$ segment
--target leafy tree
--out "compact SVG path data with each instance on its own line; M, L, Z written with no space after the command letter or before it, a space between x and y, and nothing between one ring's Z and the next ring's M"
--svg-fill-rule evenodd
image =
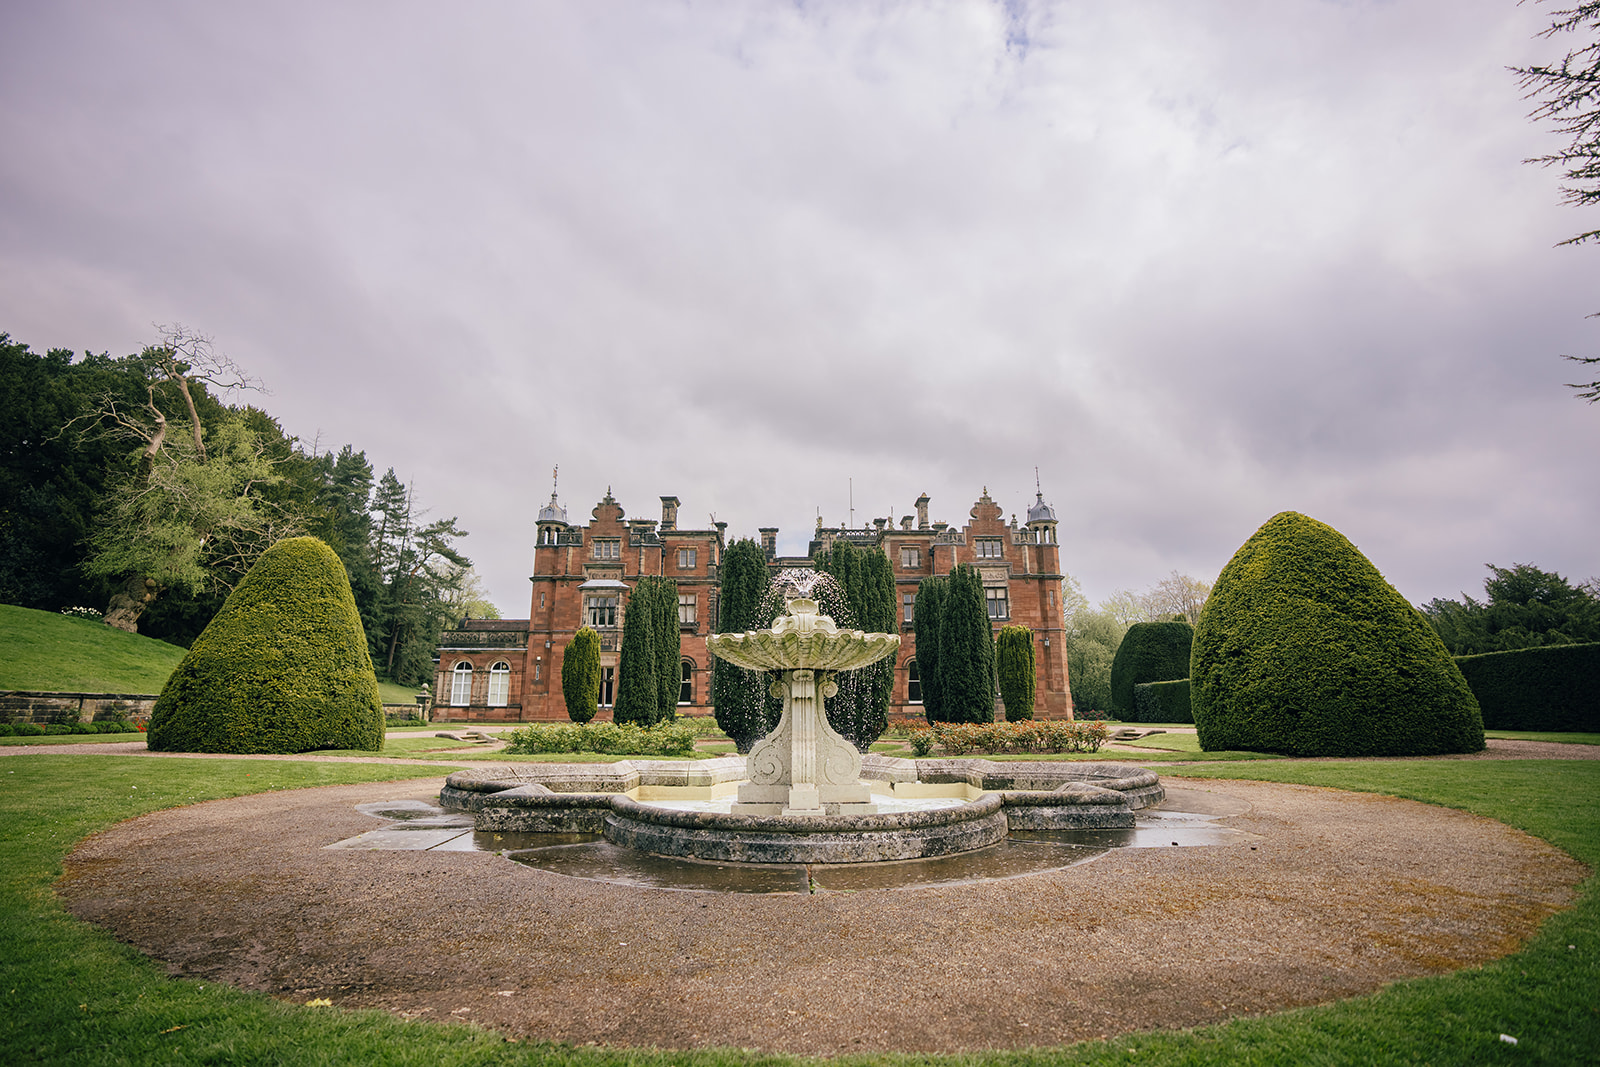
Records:
M1067 657L1070 687L1074 706L1079 712L1111 712L1113 708L1111 693L1111 668L1127 627L1109 612L1084 608L1065 620Z
M1243 749L1301 756L1405 756L1479 751L1485 746L1480 706L1435 632L1349 541L1329 526L1294 512L1283 512L1264 524L1238 551L1223 570L1194 635L1190 682L1191 710L1203 750Z
M97 370L114 370L115 381L94 397L84 397L54 437L137 446L128 460L114 464L88 546L83 573L115 581L105 621L134 632L145 609L170 588L189 594L222 592L231 587L266 546L301 529L299 512L272 489L284 479L275 469L284 453L270 454L271 437L282 433L262 412L222 408L207 392L208 387L230 390L255 385L230 359L214 351L209 339L180 327L163 328L163 341L124 361L106 361ZM217 435L218 449L208 448L207 433Z
M1461 601L1434 599L1420 608L1453 655L1466 655L1552 645L1600 641L1600 593L1599 582L1575 587L1557 572L1546 572L1526 563L1506 568L1489 565L1490 576L1485 582L1486 601L1480 602L1463 593Z
M880 550L864 550L844 541L837 541L813 563L817 570L832 575L843 590L851 627L867 632L894 633L897 626L894 575L888 557ZM829 722L836 731L865 753L882 734L888 723L887 715L893 692L895 660L890 657L855 671L841 673L838 677L839 693L826 703Z
M1024 721L1033 719L1035 687L1035 656L1033 631L1027 627L1018 625L1006 625L1000 631L996 644L996 671L1007 721Z
M656 654L658 647L655 632L660 617L655 605L658 586L642 578L635 586L626 604L616 692L613 710L614 721L619 724L630 723L647 727L658 721L661 716Z
M441 605L446 613L445 629L458 628L466 618L482 619L498 619L502 617L496 605L488 599L488 595L473 567L459 567L449 563L440 568Z
M164 590L176 588L190 594L228 588L272 542L300 531L298 517L267 505L258 492L279 479L257 436L235 415L219 424L211 454L195 450L188 434L165 442L160 431L149 441L135 473L116 482L108 490L100 521L88 540L87 574L124 579L104 617L108 625L137 633L139 616Z
M597 712L601 676L600 643L597 631L585 625L577 631L564 652L562 668L562 685L565 704L571 721L578 723L590 722Z
M913 628L916 639L916 655L925 716L929 723L949 721L946 716L940 654L942 616L947 593L948 579L944 577L929 577L921 580L913 605Z
M996 689L994 671L994 642L981 577L977 569L968 564L959 564L949 574L945 598L940 607L938 667L942 709L946 722L993 722Z
M1117 591L1100 605L1102 611L1109 612L1124 628L1137 623L1167 621L1181 617L1192 625L1198 621L1200 612L1211 588L1209 584L1174 570L1169 576L1140 593L1125 589Z
M263 553L169 678L152 711L147 738L152 751L292 753L327 748L382 749L384 722L377 684L343 566L331 549L313 537L284 539Z
M1540 35L1548 38L1575 33L1581 38L1558 63L1513 68L1528 98L1539 101L1531 117L1549 121L1557 133L1570 139L1565 149L1526 161L1560 167L1564 170L1563 202L1581 207L1600 204L1600 0L1583 1L1555 11L1553 23ZM1568 383L1591 403L1600 400L1600 379L1589 383ZM1560 244L1582 244L1600 237L1600 229L1591 229L1573 236ZM1600 362L1600 357L1575 357L1569 355L1562 357L1589 366Z
M715 717L720 728L732 738L740 752L748 752L752 745L771 730L773 725L766 717L766 685L762 672L748 671L714 657L711 666L711 686ZM717 624L719 633L741 633L752 628L769 580L765 553L755 540L747 538L735 541L724 553L720 567Z

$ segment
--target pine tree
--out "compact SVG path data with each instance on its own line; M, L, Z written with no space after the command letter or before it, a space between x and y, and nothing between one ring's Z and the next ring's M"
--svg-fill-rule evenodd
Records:
M745 752L772 728L765 711L766 682L762 673L744 670L715 657L711 662L714 712L719 727L732 738L740 752ZM718 633L741 633L751 629L769 581L765 553L755 540L746 538L734 542L724 553L720 568L717 628Z

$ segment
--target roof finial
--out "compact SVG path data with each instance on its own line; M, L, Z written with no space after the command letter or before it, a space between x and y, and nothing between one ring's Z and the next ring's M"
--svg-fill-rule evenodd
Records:
M1035 469L1036 481L1036 493L1042 500L1042 491L1039 474L1039 469L1036 465Z

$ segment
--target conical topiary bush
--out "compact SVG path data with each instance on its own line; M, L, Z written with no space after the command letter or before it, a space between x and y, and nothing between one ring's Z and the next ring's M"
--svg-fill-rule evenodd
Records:
M345 569L331 549L315 537L299 537L279 542L264 553L196 641L168 680L153 709L146 740L152 750L197 752L290 753L333 748L380 750L383 744L384 720L376 679Z
M1245 542L1223 570L1201 614L1194 638L1190 673L1193 714L1203 750L1243 749L1301 756L1399 756L1480 751L1485 745L1480 709L1458 668L1429 624L1348 540L1329 526L1298 513L1284 512L1272 518Z

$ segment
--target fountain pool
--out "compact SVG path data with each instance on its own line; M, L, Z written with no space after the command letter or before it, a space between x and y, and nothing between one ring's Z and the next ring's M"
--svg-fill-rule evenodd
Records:
M1017 763L964 759L910 761L862 754L829 725L823 701L837 691L834 673L861 668L896 652L900 636L840 629L807 595L788 599L785 613L769 629L709 637L711 654L744 669L778 674L771 690L784 701L780 722L748 755L691 762L627 760L605 765L532 764L452 774L439 798L447 809L472 812L478 831L603 833L611 844L658 855L717 862L783 864L850 864L928 859L990 848L1013 832L1132 828L1135 810L1159 801L1164 793L1156 775L1140 768L1110 763L1042 762Z

